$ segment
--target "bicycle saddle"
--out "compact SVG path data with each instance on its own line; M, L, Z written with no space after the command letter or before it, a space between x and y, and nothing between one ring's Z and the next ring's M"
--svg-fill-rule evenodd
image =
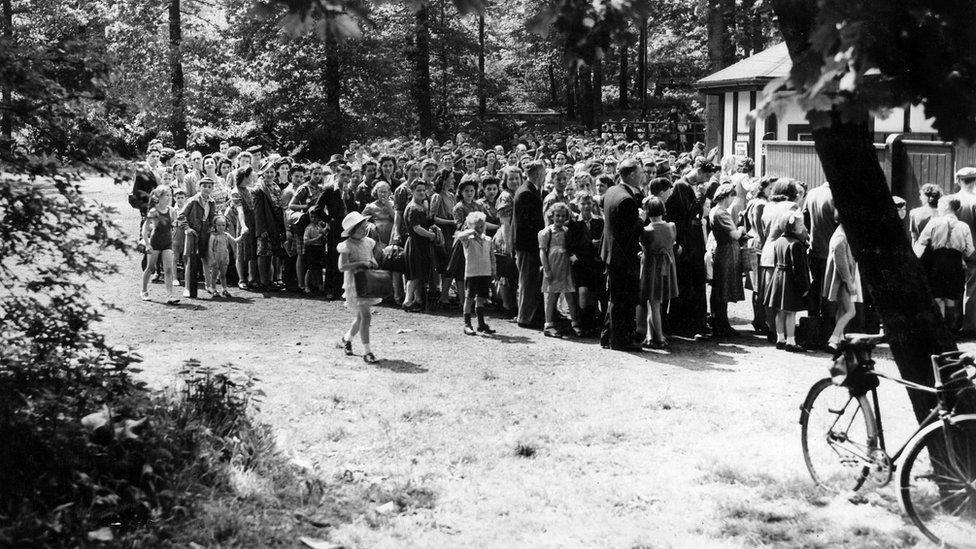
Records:
M853 333L849 334L845 334L842 342L842 346L847 349L868 349L873 347L886 341L886 335L882 333L880 334L864 334Z

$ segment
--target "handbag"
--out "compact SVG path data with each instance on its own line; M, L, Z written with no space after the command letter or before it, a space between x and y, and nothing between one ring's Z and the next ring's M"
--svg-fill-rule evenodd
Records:
M463 246L460 240L454 242L444 273L446 276L456 279L464 279L465 261Z
M303 212L297 211L289 211L287 217L288 230L295 234L304 234L305 229L309 223L309 215L307 211Z
M382 299L393 295L392 276L391 271L376 269L367 269L358 271L354 275L354 279L357 297L364 298L377 298Z
M380 261L380 269L398 273L406 273L406 260L404 248L397 245L390 245L383 249L382 258Z

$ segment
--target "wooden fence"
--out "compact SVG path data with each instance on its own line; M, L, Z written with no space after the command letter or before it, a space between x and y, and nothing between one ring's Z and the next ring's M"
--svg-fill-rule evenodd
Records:
M904 197L911 208L919 204L918 193L921 186L928 183L938 184L947 195L956 191L953 178L955 171L964 166L976 166L976 146L956 144L950 142L903 139L900 134L893 134L882 144L875 144L879 164L884 171L893 194ZM761 174L793 177L806 183L809 189L819 186L826 180L819 158L816 153L813 142L803 141L764 141Z

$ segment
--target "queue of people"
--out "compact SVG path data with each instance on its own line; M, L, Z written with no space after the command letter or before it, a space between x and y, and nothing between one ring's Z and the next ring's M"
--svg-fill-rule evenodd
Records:
M717 158L699 146L683 154L654 144L566 134L526 137L516 143L486 147L461 135L454 141L399 139L353 144L321 165L224 142L212 153L175 151L153 141L137 174L129 202L142 213L142 244L146 249L141 298L149 300L149 281L165 280L168 303L198 296L198 282L212 299L232 297L227 283L247 292L298 292L327 299L344 297L357 316L338 344L351 355L353 337L360 335L368 363L377 360L369 345L370 308L382 300L411 312L458 311L466 335L493 334L485 310L551 337L599 337L604 348L631 351L667 348L673 336L697 339L738 337L728 317L728 305L751 296L753 330L786 351L805 352L796 339L797 312L831 324L826 349L834 349L866 294L832 202L829 183L810 190L793 178L755 177L751 158ZM911 231L917 253L926 256L927 271L938 280L947 317L963 297L959 282L964 260L973 255L972 223L976 222L976 170L956 174L964 190L944 202L929 185L923 188L923 206L911 212ZM388 291L364 296L358 273L371 270L389 271ZM967 268L960 278L976 293L976 269ZM975 313L966 294L962 317Z

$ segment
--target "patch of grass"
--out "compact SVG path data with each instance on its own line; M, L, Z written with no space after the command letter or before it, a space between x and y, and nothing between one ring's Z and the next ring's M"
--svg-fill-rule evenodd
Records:
M327 433L326 436L327 440L334 442L338 442L343 439L347 437L349 433L344 427L339 427Z
M517 442L514 451L516 456L527 458L534 458L538 451L538 446L532 442L522 440Z
M418 409L406 412L401 415L401 420L408 422L422 422L444 415L440 412L427 407L423 407Z

